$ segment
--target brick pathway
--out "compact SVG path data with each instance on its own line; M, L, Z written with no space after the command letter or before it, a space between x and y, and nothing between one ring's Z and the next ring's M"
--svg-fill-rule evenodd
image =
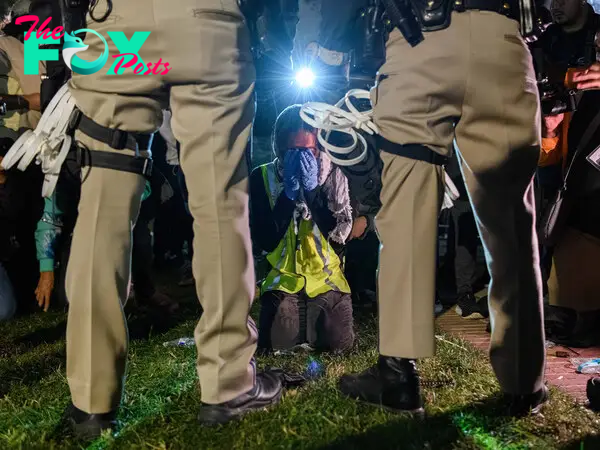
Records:
M600 348L576 349L557 346L547 349L547 361L546 378L549 383L560 388L582 402L586 402L586 384L590 376L583 374L577 374L569 358L595 358L600 357ZM483 351L487 351L489 344L489 334L485 332L487 321L481 320L466 320L457 315L453 308L440 315L437 320L438 326L444 331L462 338Z

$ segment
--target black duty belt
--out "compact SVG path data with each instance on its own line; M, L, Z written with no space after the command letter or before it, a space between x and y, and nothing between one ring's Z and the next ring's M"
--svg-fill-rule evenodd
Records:
M393 154L420 161L442 166L447 164L449 159L448 157L441 155L422 145L414 144L410 144L404 145L395 143L388 140L381 136L377 136L377 145L378 149Z
M453 9L458 12L463 12L469 10L478 10L495 12L501 14L518 21L520 20L520 12L518 2L513 0L508 1L506 0L453 0Z
M70 120L69 127L73 130L78 129L91 138L104 143L117 150L128 149L137 152L141 150L147 150L151 148L153 138L155 134L148 134L128 132L117 129L108 128L98 124L86 116L76 108L73 113Z
M82 167L96 167L128 172L150 177L152 173L153 163L152 159L141 157L135 157L128 155L109 152L77 148L77 162Z
M152 158L137 156L140 150L150 151L154 134L147 134L128 132L116 129L112 129L98 124L86 116L80 110L75 109L70 117L68 130L71 132L77 129L91 138L109 145L112 149L119 150L128 149L136 152L136 156L111 152L87 149L76 146L76 158L80 167L88 166L128 172L150 177L152 173L153 163Z

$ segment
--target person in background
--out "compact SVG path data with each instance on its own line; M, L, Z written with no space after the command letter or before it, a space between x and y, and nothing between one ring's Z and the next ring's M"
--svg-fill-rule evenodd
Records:
M5 266L13 257L18 250L18 243L16 239L17 219L19 215L18 205L23 205L17 201L16 190L13 186L12 178L9 183L10 176L6 172L0 165L0 321L5 321L11 319L15 314L17 305L17 301L13 285ZM8 138L0 138L0 164L6 153L13 141Z
M569 199L567 205L565 226L552 250L552 264L548 281L549 306L547 307L545 323L549 339L561 344L580 347L588 347L599 343L600 305L598 294L600 287L596 273L597 262L600 258L600 171L586 160L588 156L600 147L600 126L593 130L589 129L599 113L600 91L586 91L579 102L577 111L573 114L568 127L568 133L561 136L568 149L567 166L572 165L566 182ZM591 137L575 157L574 152L580 145L582 137L588 131L592 133Z
M28 129L32 129L36 127L41 117L40 108L40 100L41 76L46 71L41 61L38 75L24 75L24 46L18 39L3 32L4 28L12 22L13 18L11 11L0 11L0 17L4 18L0 22L0 102L6 105L6 114L0 117L0 137L9 137L15 140L23 132Z
M259 348L282 350L306 343L318 349L339 352L350 350L354 340L351 296L339 255L353 228L352 211L347 180L340 170L332 165L328 157L317 149L316 132L305 125L299 115L300 104L285 108L276 121L273 134L273 148L277 157L274 162L260 166L253 171L250 178L251 208L251 227L253 240L266 253L271 269L262 283L260 291Z
M375 214L365 211L362 215L359 211L362 205L356 201L350 192L355 219L352 228L344 254L345 274L352 292L353 305L368 309L376 307L376 276L378 260L378 248L379 244L374 226Z
M60 304L65 306L68 302L64 288L64 280L71 243L71 236L76 218L77 197L73 195L73 190L79 188L63 178L51 197L45 199L44 212L37 226L35 237L40 273L38 284L35 292L38 304L46 313L49 309L54 292L58 294ZM178 303L163 293L157 290L152 277L152 240L149 223L153 215L151 202L152 188L148 180L142 198L142 205L139 217L133 231L132 274L132 289L130 286L130 296L136 299L138 305L148 305L162 308L171 313L175 312L179 307ZM59 284L55 283L55 275L58 269ZM62 177L67 177L70 172L63 171Z
M467 190L460 171L460 156L456 154L451 157L446 169L448 174L457 188L460 196L455 202L450 211L451 218L453 222L454 242L453 260L454 270L454 277L456 288L456 313L465 319L479 319L489 317L487 301L487 296L478 300L475 295L476 287L480 273L480 268L477 263L477 254L480 243L479 236L472 207L469 201Z
M2 267L0 285L1 293L0 318L5 320L13 316L16 312L25 313L31 312L35 304L34 290L36 281L35 252L33 233L37 219L41 211L41 198L39 194L41 187L41 180L37 166L24 172L17 170L6 171L0 166L0 263ZM13 143L11 138L0 138L0 164Z
M23 312L28 312L35 306L34 295L36 274L33 232L42 207L42 200L39 194L41 187L41 173L38 166L32 166L24 172L16 171L6 172L2 169L0 191L0 230L2 270L4 278L3 286L3 302L5 306L2 316L6 319L15 313L14 306ZM40 118L40 97L41 75L24 75L24 55L23 44L15 37L7 35L4 31L13 19L11 12L4 3L0 8L0 102L4 110L0 117L1 156L4 157L11 146L21 133L36 126ZM40 63L39 74L44 72L44 65Z
M62 216L63 214L57 205L56 192L50 197L44 199L44 211L35 231L36 249L37 258L39 262L39 268L40 274L37 287L35 293L38 304L46 313L50 306L51 300L55 287L55 268L58 258L55 257L58 247L57 242L62 236L63 225ZM64 305L68 304L66 297L62 297L59 302Z
M153 278L152 265L153 260L152 235L150 227L150 222L155 219L160 206L174 197L174 192L165 176L158 170L153 170L151 178L146 184L139 215L133 230L132 275L133 289L130 293L136 301L138 306L146 305L160 308L171 314L179 309L179 303L156 288Z
M176 240L178 249L174 252L182 254L183 263L180 268L180 278L177 284L182 287L193 286L194 282L191 262L193 258L193 220L190 212L188 200L188 192L183 172L181 169L179 159L179 145L173 133L171 125L171 120L172 114L170 110L163 110L163 122L159 130L159 134L163 139L166 145L165 160L168 168L172 168L171 173L173 176L168 178L174 189L178 191L178 195L171 200L170 205L174 210L162 210L165 220L161 220L159 213L159 226L164 222L172 222L172 215L177 214L179 218L175 226L177 227L171 234L177 234ZM175 257L172 251L167 251L164 258ZM187 254L183 254L182 249L184 243L187 243ZM154 249L157 250L162 253L162 249Z
M552 3L552 16L555 23L542 37L540 43L547 66L547 71L568 88L578 90L576 111L543 116L542 152L539 160L538 179L542 188L542 201L549 204L566 181L568 198L561 210L565 217L566 226L561 228L555 245L543 247L544 262L549 304L545 308L545 327L549 339L560 344L581 347L587 347L600 341L598 326L600 322L600 306L597 293L600 288L594 271L600 254L600 215L600 174L585 158L600 146L600 129L593 130L595 118L599 112L600 94L600 68L598 60L600 18L587 3L579 0L561 1L557 0ZM592 33L596 35L595 48L589 48L589 37ZM591 138L583 144L582 138L589 130ZM580 144L584 145L575 158L575 153Z

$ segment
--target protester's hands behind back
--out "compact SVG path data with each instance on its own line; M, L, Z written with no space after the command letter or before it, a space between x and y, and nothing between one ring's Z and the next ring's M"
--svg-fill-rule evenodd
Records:
M348 240L357 239L361 238L364 234L368 226L368 219L364 216L360 216L354 220L351 232Z

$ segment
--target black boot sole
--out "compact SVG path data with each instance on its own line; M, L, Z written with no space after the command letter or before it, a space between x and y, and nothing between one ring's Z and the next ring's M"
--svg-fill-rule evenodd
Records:
M91 441L96 439L100 437L102 433L109 430L113 430L113 427L103 427L95 425L81 424L76 424L74 421L70 421L70 427L73 433L78 440L87 441Z
M543 396L539 401L537 405L531 408L527 409L520 408L516 410L509 411L509 415L518 418L535 416L539 415L542 411L548 404L550 399L548 387L544 386L544 391Z
M425 412L424 408L420 408L412 410L406 410L398 409L390 407L383 405L376 405L394 414L402 414L409 415L417 419L425 419ZM361 402L366 404L375 405L375 404L362 401Z
M414 409L401 409L388 406L384 405L380 403L371 402L357 397L353 397L342 392L342 395L363 404L380 408L395 414L400 414L409 415L422 420L425 416L425 411L423 407L418 408Z
M213 427L225 424L234 420L237 420L249 413L266 409L270 406L277 404L280 400L282 395L282 389L276 396L269 400L262 402L257 402L250 408L229 408L214 406L201 409L198 415L198 421L203 425L209 427Z

